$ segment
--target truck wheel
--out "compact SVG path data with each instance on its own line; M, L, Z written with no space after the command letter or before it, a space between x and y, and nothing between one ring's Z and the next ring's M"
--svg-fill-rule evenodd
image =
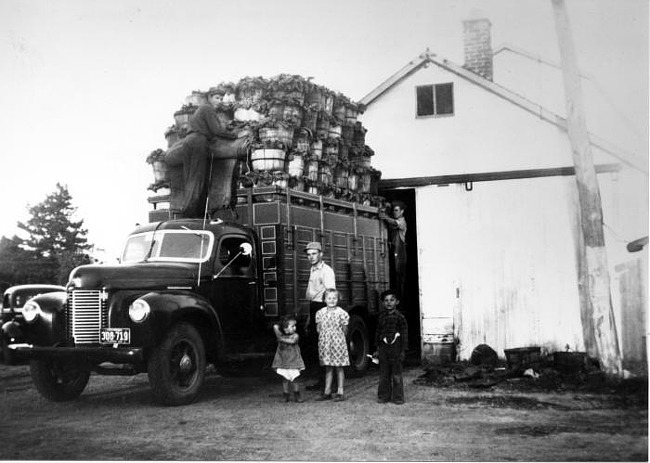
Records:
M154 348L151 356L148 361L148 376L155 400L164 405L183 405L192 402L197 395L204 381L206 363L204 343L198 332L190 323L179 323L168 331L160 345Z
M348 327L348 346L351 365L349 371L350 375L357 376L364 374L367 369L369 364L369 360L367 356L369 353L369 345L368 332L365 323L362 318L356 315L351 315Z
M46 359L30 360L30 373L34 384L39 393L44 397L49 400L57 402L68 401L78 398L85 388L89 380L90 374L90 370L80 365L72 363Z

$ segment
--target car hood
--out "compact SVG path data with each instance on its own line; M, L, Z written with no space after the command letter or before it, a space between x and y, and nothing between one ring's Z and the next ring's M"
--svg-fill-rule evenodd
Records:
M70 279L78 289L96 289L100 288L113 289L162 289L182 287L189 288L196 284L198 268L198 264L178 263L142 262L144 263L112 265L87 265L78 267L71 273Z

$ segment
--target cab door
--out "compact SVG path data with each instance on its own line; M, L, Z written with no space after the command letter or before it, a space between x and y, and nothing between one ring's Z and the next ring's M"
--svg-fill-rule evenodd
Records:
M225 235L220 238L215 256L213 272L213 287L212 302L219 314L225 339L226 353L249 352L255 351L255 341L264 329L264 318L260 306L257 273L257 260L255 244L247 236L237 235ZM249 245L250 253L246 254L245 247Z

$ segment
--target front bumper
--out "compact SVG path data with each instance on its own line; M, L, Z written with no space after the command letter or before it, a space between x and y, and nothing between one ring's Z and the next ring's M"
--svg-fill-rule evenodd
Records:
M8 347L16 352L21 358L32 359L51 358L77 360L81 360L92 363L98 363L109 362L123 364L138 364L144 362L144 353L142 348L122 347L55 347L36 346L23 343L9 344Z

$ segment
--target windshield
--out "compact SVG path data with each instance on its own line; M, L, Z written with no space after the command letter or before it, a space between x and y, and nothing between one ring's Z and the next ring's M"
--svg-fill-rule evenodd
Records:
M199 230L165 230L154 232L148 232L130 236L127 241L123 251L121 261L125 263L141 262L146 260L157 261L192 262L206 261L211 254L214 238L211 232Z

